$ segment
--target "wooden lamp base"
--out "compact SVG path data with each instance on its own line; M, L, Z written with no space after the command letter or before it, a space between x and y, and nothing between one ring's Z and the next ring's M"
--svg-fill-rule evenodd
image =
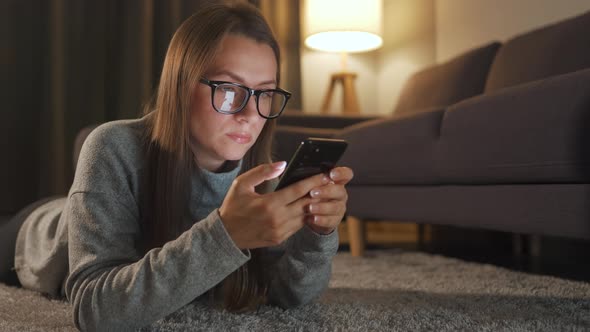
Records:
M359 114L360 112L358 102L354 85L354 81L356 77L356 73L346 72L340 72L338 73L332 74L329 88L322 105L321 113L329 113L331 101L334 91L336 85L340 83L343 85L343 114Z

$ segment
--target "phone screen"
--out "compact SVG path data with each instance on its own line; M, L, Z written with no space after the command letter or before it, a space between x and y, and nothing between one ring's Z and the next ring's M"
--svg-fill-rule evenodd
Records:
M301 142L287 166L287 168L281 177L275 190L278 190L308 177L322 173L328 173L336 164L347 147L347 142L340 139L308 138Z

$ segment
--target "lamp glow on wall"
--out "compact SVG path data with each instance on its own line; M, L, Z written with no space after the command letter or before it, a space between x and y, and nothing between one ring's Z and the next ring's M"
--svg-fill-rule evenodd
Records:
M341 54L341 65L342 71L331 75L330 85L322 105L322 113L329 112L331 100L335 86L341 82L343 86L343 113L360 113L354 85L355 73L347 71L347 53L364 52L374 50L382 46L382 0L305 0L303 4L303 34L305 38L305 45L312 49L329 52L337 52Z

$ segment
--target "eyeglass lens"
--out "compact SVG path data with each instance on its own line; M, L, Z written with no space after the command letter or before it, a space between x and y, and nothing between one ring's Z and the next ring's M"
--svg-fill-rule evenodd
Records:
M214 107L219 111L223 113L234 113L241 110L244 107L249 94L248 90L239 86L228 84L221 84L215 88L214 99ZM258 110L263 116L272 117L279 114L282 110L286 102L286 96L280 93L274 93L271 91L261 93L258 97L257 104Z

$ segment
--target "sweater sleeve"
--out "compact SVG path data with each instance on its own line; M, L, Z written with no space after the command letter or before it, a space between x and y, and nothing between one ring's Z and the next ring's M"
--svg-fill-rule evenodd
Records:
M139 259L134 248L138 232L137 223L125 208L111 201L103 194L83 193L72 193L64 211L70 222L69 236L70 250L70 274L66 282L66 294L73 306L75 324L83 331L106 330L129 330L147 325L177 310L214 286L249 259L233 243L223 226L216 211L174 240L169 242L162 247L153 249Z
M282 246L267 248L266 253L267 262L271 267L269 271L270 278L269 293L269 302L284 308L289 308L305 304L320 296L327 287L331 276L332 260L338 250L338 235L337 230L327 235L321 235L315 232L305 225L301 230L296 233Z
M82 150L75 179L62 214L68 225L69 261L69 274L65 283L65 294L73 306L74 322L78 328L85 331L106 330L123 331L145 326L177 310L216 285L249 259L249 254L237 248L226 231L216 210L172 241L159 248L155 248L143 255L135 248L140 235L139 209L137 203L137 172L134 167L138 164L137 142L131 137L115 128L102 128L89 137Z

